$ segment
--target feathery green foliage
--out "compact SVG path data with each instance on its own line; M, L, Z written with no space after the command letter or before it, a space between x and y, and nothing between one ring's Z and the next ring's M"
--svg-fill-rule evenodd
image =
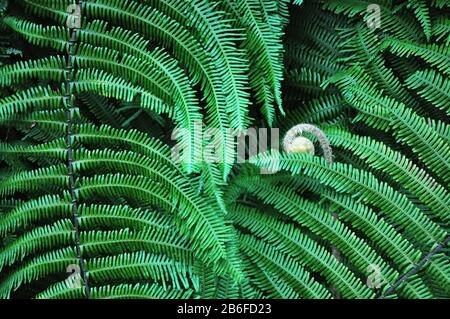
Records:
M306 1L270 0L20 0L0 3L0 168L0 298L151 298L450 298L450 224L450 69L448 1L380 0L380 27L369 26L371 1L313 0ZM246 163L235 162L237 143L233 137L252 127L279 128L282 135L299 123L316 124L326 135L334 152L333 163L317 154L291 154L279 149L246 151ZM77 4L81 13L79 28L71 24L79 21L66 10ZM199 137L198 131L217 130L210 142ZM202 160L210 147L215 146L217 161ZM175 145L183 149L181 162L173 154ZM320 142L305 133L318 146Z

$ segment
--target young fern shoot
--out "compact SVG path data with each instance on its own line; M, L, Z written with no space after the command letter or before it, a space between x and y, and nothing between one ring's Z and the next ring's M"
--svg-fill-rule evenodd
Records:
M286 134L283 143L283 147L286 153L304 153L315 154L315 150L312 141L300 135L304 133L308 133L316 137L319 142L325 158L327 162L331 165L333 162L333 156L331 147L328 139L323 131L317 127L311 124L298 124L290 129Z

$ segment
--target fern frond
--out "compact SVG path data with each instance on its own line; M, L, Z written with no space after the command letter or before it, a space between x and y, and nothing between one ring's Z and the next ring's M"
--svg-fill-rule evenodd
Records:
M404 195L394 191L389 185L379 181L369 172L357 170L350 166L341 163L337 163L329 166L324 159L315 157L309 157L296 154L292 155L268 154L263 154L251 160L256 164L274 170L276 165L295 174L302 173L308 176L313 176L326 185L331 187L339 192L344 192L352 194L355 198L364 199L368 202L379 207L394 221L404 226L411 236L415 236L419 242L425 245L432 245L441 240L445 237L446 232L414 206Z
M235 27L241 28L245 28L247 35L243 45L247 52L251 65L249 76L251 85L256 91L256 98L259 103L263 103L267 120L270 124L273 117L271 105L274 101L283 115L284 113L282 106L281 91L281 82L283 79L283 71L281 67L281 63L283 48L280 42L283 34L279 23L266 23L264 13L258 1L252 0L235 0L228 2L223 2L222 4L227 12L231 14L235 20ZM264 0L263 2L268 2L263 6L270 7L269 1ZM278 27L274 30L272 26L277 25Z
M6 17L2 19L3 23L11 28L15 32L22 35L23 38L32 44L42 47L50 47L62 52L66 52L68 46L68 42L70 38L70 30L66 28L58 26L45 26L24 20L13 17Z
M78 77L75 86L78 92L97 92L106 97L112 97L130 102L139 96L140 104L143 108L147 108L158 113L167 113L171 114L171 111L167 105L160 99L138 87L131 85L126 81L122 79L98 70L81 70L77 73Z
M80 227L87 229L88 228L120 228L118 229L128 228L132 230L142 230L149 229L168 230L172 229L172 219L157 212L140 209L135 209L125 205L118 206L106 205L90 205L82 204L78 209Z
M146 253L142 252L128 253L112 256L91 259L86 262L86 268L89 270L90 280L93 284L113 280L150 280L160 282L164 288L168 287L171 282L176 289L189 288L192 286L196 288L198 280L193 272L191 268L181 263L175 262L167 257L160 255Z
M432 33L432 37L436 37L437 41L441 41L444 40L447 45L450 43L450 19L447 19L449 18L443 16L438 18L434 21L433 20Z
M232 234L230 227L224 227L223 217L217 214L208 206L206 202L200 202L185 193L187 190L180 189L180 194L175 198L171 199L170 190L159 183L151 180L142 176L125 175L117 174L113 175L96 176L92 178L83 178L81 182L81 187L79 193L80 198L88 198L100 192L103 195L117 196L119 194L123 196L130 196L141 200L145 203L158 206L165 209L169 212L176 213L177 217L177 223L181 233L193 239L192 247L198 254L199 258L212 262L218 263L216 267L228 269L233 272L238 279L240 274L238 269L237 260L231 259L232 264L229 264L231 256L227 254L226 243L230 241Z
M46 195L26 202L18 203L9 211L0 217L0 236L4 236L8 233L14 233L19 230L27 229L31 225L36 224L40 221L49 220L56 218L64 219L65 218L69 218L71 215L72 206L69 200L58 195Z
M398 141L409 145L419 156L421 160L425 163L447 182L450 178L448 171L450 164L447 159L450 155L450 148L428 124L426 120L418 115L404 104L383 95L382 91L379 91L373 88L373 84L361 70L360 68L356 68L350 71L352 75L347 73L336 75L331 81L337 83L344 91L344 95L349 103L363 113L362 119L371 126L386 131L393 131Z
M57 187L66 188L69 182L67 174L67 167L64 165L56 165L50 167L16 173L1 179L0 188L0 196L9 196L18 192L31 191L35 191L43 187L55 186Z
M63 138L67 125L64 121L66 114L66 110L62 108L56 108L52 110L32 111L21 114L15 114L4 119L0 119L0 124L10 127L15 127L19 130L27 134L32 139L43 142L56 139ZM72 118L81 118L80 114L77 109L71 111ZM59 101L55 100L56 104ZM57 96L56 99L61 98Z
M331 214L325 211L317 205L311 202L303 200L293 192L283 187L274 187L266 182L261 181L258 186L254 185L247 186L246 188L261 199L267 204L271 204L285 215L288 216L301 225L307 227L316 234L329 241L356 266L361 273L367 273L367 267L371 264L379 265L382 270L382 277L392 281L396 273L378 256L376 252L339 221L333 218Z
M42 1L30 0L19 0L25 6L26 12L32 15L37 15L46 17L58 22L62 24L66 22L69 15L67 11L67 7L71 2L60 0L46 0Z
M189 289L183 290L165 288L157 284L139 283L135 284L129 284L109 285L97 287L92 287L90 294L91 299L188 299L192 297L193 291ZM82 289L73 288L66 280L47 289L36 296L36 299L76 299L83 298Z
M227 97L227 111L230 115L230 124L232 128L244 129L248 127L249 123L248 113L250 104L249 97L249 93L244 89L248 85L248 67L249 63L243 50L238 47L238 43L244 39L243 31L232 28L230 19L225 16L224 12L217 10L218 3L210 2L203 0L195 0L191 2L185 2L172 0L163 2L157 1L148 1L167 15L171 16L190 28L204 48L206 52L211 52L211 58L215 61L216 67L222 74L221 76L224 90Z
M135 284L137 285L121 284L123 285L95 287L91 294L92 298L97 299L188 299L192 297L193 291L189 289L183 290L174 289L161 287L160 285L156 284Z
M351 223L354 228L366 234L373 244L386 253L386 255L396 262L397 268L401 271L410 267L414 266L419 259L421 255L420 251L414 248L412 244L402 236L400 232L383 219L378 216L371 208L353 200L348 196L333 194L329 191L322 194L332 205L332 209L339 208L339 217L344 221Z
M190 66L188 70L193 80L197 83L201 81L205 97L208 103L208 124L212 127L218 128L222 136L222 140L226 142L226 132L230 127L230 119L226 111L226 101L224 92L220 82L220 76L211 65L210 59L196 39L182 26L176 21L171 19L152 7L128 1L120 2L113 0L102 0L100 1L83 3L85 13L91 17L109 19L116 23L119 19L130 27L139 26L153 39L172 49L175 56L187 66ZM231 169L233 155L230 147L222 146L217 150L224 165L223 173L225 178Z
M246 235L240 235L240 246L244 253L251 259L262 269L266 269L273 273L275 268L280 274L280 276L286 280L287 284L294 288L300 295L306 298L330 298L331 296L327 290L312 278L308 272L303 269L298 263L284 254L279 252L271 245L259 240L252 236Z
M292 225L284 223L273 218L244 207L234 207L231 217L239 226L247 228L270 243L277 246L278 250L284 252L312 271L322 273L330 284L338 288L344 297L352 298L366 298L372 295L368 288L363 285L346 267L341 264L328 252L309 238L303 234Z
M434 71L434 70L429 69L427 70L417 72L407 79L406 83L408 87L414 90L425 99L430 102L437 107L445 111L450 116L450 81L445 77Z
M65 80L66 73L65 72L65 60L60 56L53 56L55 57L44 58L40 60L26 61L20 61L15 64L5 66L0 69L0 86L10 86L28 81L33 78L37 78L43 80L48 81L52 80L56 82Z
M450 293L449 233L450 211L450 119L448 76L450 72L448 0L380 0L375 4L368 0L84 0L28 0L0 1L0 212L0 298L76 299L175 298L235 299L244 298L447 298ZM318 154L277 152L277 130L259 131L257 152L240 138L252 127L279 127L288 141L297 127L321 127L320 138L308 132L302 137ZM71 10L81 9L81 18L76 17ZM381 23L373 23L379 10Z
M125 118L117 108L117 106L109 99L105 97L92 93L81 93L79 97L84 107L88 109L96 117L98 121L107 125L110 125L116 128L121 128L127 120Z
M429 279L430 277L430 283L431 289L434 293L434 295L441 296L444 298L450 294L450 262L448 253L444 252L437 254L431 258L429 263L426 267L426 274Z
M252 280L253 285L255 285L259 291L259 295L265 293L269 298L294 299L301 299L300 294L295 291L286 281L277 274L273 273L266 269L258 267L258 265L248 260L245 260L246 270L249 276Z
M431 26L430 9L428 6L426 1L420 0L408 0L408 7L412 9L414 12L418 21L419 21L428 40L431 36Z
M61 93L53 90L49 87L33 87L27 90L20 91L10 96L0 99L0 119L4 120L14 115L32 110L42 110L48 108L55 108L60 107L63 101L63 97Z
M62 139L57 139L49 142L35 145L13 145L5 143L0 143L0 158L6 160L16 160L21 158L25 158L32 161L36 161L40 158L53 159L56 161L61 162L65 160L67 151L65 141Z
M49 275L64 274L68 266L78 264L78 259L74 248L67 248L59 250L53 251L36 257L22 266L14 272L5 276L0 285L0 298L9 298L12 292L19 288L23 284L27 284L40 279Z
M401 154L392 150L387 146L368 137L361 137L355 136L348 132L338 128L330 128L325 130L333 145L351 150L355 155L359 156L375 169L389 173L396 181L400 183L414 194L432 209L434 213L444 221L448 220L450 213L450 194L429 175Z
M174 231L148 229L138 232L131 232L127 228L117 231L93 231L80 233L80 243L81 253L95 256L104 255L112 255L126 252L141 251L147 251L166 255L176 261L182 262L188 265L192 264L193 258L190 248L185 239Z
M283 122L283 127L287 128L292 127L298 123L312 123L317 124L326 122L327 120L334 121L338 119L340 114L344 114L347 109L347 105L345 101L341 96L336 94L337 95L325 95L312 100L298 109L289 112L288 117Z
M36 228L15 240L14 242L2 248L0 255L0 271L5 267L22 260L29 255L38 253L41 251L45 251L51 248L54 249L62 246L66 246L75 240L75 234L73 231L73 226L70 220L65 219L57 222L52 225L45 226Z
M435 44L421 45L406 41L402 41L395 39L386 39L383 45L383 48L387 48L391 52L401 57L405 57L416 56L422 58L426 62L435 67L446 75L450 75L450 61L448 57L450 54L450 49L448 46Z
M295 89L299 89L303 92L317 99L321 95L323 95L324 91L320 86L324 80L324 76L317 72L304 68L302 68L298 70L293 70L288 74L286 76L286 80L289 84L291 86Z
M389 0L379 0L376 4L380 6L381 12L381 29L391 34L400 40L413 41L417 43L421 42L423 33L418 32L418 28L420 25L412 18L404 14L399 14L400 9L402 8L403 4L396 5ZM370 13L367 9L374 3L369 0L351 0L349 1L341 0L324 1L324 8L338 14L343 14L351 18L360 18L359 23L365 23Z

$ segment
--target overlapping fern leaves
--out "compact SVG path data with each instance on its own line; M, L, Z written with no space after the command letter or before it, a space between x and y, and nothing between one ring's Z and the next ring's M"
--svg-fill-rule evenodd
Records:
M405 273L412 269L411 275L387 284L395 287L383 291L380 296L387 296L395 291L403 297L448 296L450 283L448 275L449 259L447 251L436 254L441 261L436 264L424 257L430 252L438 251L448 243L449 208L448 159L448 116L446 108L450 101L447 95L446 81L448 77L447 66L450 59L445 36L430 36L430 11L439 16L437 8L418 1L395 5L390 1L379 2L381 10L381 29L371 29L366 24L370 1L323 1L323 6L308 1L305 5L316 23L305 21L294 22L289 33L294 40L288 44L287 55L288 73L301 72L310 76L299 81L294 77L288 79L287 88L289 105L299 104L299 94L305 107L292 111L287 127L297 122L313 122L322 127L334 146L336 160L347 164L336 163L333 167L327 167L324 161L290 157L284 157L275 162L263 157L255 161L261 165L277 165L296 174L301 173L321 183L304 182L304 190L317 194L337 212L341 220L368 238L371 246L396 262L393 271ZM436 287L430 271L434 267L440 268L442 286ZM316 86L318 76L327 79L321 83L321 94L310 90ZM299 28L312 28L315 32L298 35ZM427 264L416 267L417 260L427 260ZM299 60L296 47L302 48L304 52Z
M442 12L448 2L405 1L401 4L381 0L382 29L370 30L362 18L370 1L311 1L221 0L103 0L75 1L82 11L81 28L74 30L67 27L69 0L21 0L8 5L1 20L1 30L8 30L8 54L0 60L0 123L2 127L0 197L0 297L5 298L361 298L392 297L421 298L450 297L450 264L448 252L450 210L450 159L448 18ZM252 125L277 126L284 131L301 122L319 125L330 139L336 155L332 166L318 156L280 154L274 151L256 155L246 164L234 164L235 142L227 135L229 128L241 132ZM218 163L196 162L206 146L196 135L196 125L218 129ZM184 129L179 142L189 150L181 164L171 154L173 129ZM380 285L366 284L376 268ZM261 166L279 173L259 175ZM332 247L338 249L342 258L334 257Z

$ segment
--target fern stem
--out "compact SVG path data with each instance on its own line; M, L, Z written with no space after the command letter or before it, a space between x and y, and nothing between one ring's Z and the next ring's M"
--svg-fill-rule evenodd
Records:
M70 192L73 214L74 231L75 231L76 248L77 258L79 259L80 273L83 280L86 297L89 299L90 295L90 291L88 283L88 279L85 270L85 262L81 252L80 243L80 233L78 213L78 204L75 192L74 170L73 166L71 137L72 111L75 106L75 97L72 101L72 89L74 81L73 78L73 71L72 58L74 54L73 49L74 46L77 41L77 30L74 26L71 31L71 36L68 45L68 49L66 71L67 76L66 79L66 96L65 96L67 104L66 113L66 134L67 156L67 165L69 180ZM81 6L81 0L76 0L76 5Z
M435 249L425 256L411 269L397 280L379 299L382 299L386 296L388 296L395 292L395 290L399 287L407 280L412 276L419 272L422 267L435 255L442 251L445 246L447 246L450 241L450 236L449 236L441 243L437 245Z

